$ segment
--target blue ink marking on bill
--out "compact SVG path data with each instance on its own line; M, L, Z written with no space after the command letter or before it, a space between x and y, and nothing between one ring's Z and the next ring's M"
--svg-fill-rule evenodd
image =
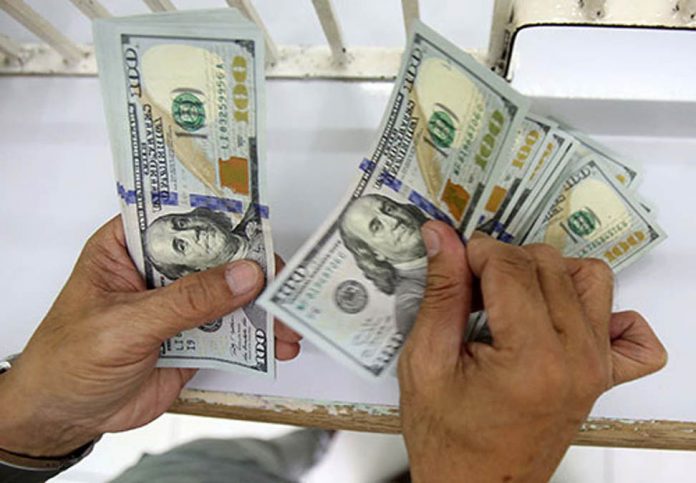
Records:
M505 225L499 221L496 221L494 227L493 233L496 233L501 234L505 233Z
M403 184L401 180L396 179L392 174L383 171L378 178L378 182L382 183L396 192L399 192Z
M240 213L243 211L243 203L238 200L232 200L206 195L202 195L190 194L190 203L192 207L204 207L213 210Z
M269 207L265 205L258 204L254 204L255 207L260 217L264 219L268 219L269 217Z
M367 173L369 173L373 171L376 165L376 163L368 159L363 159L363 160L360 164L359 169Z
M117 191L120 198L127 204L135 204L136 200L136 194L134 190L126 190L124 186L117 182Z
M152 200L153 204L157 204L173 206L178 206L178 194L174 192L152 192Z
M424 211L430 215L435 219L446 222L451 225L453 224L452 220L443 212L434 205L426 198L417 192L418 191L413 190L407 199L419 208Z

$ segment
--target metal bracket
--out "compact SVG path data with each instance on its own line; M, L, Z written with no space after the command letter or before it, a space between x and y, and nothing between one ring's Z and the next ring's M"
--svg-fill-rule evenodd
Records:
M583 27L605 27L636 28L696 31L696 0L674 0L657 2L652 0L496 0L489 46L488 63L495 72L507 79L511 78L510 65L514 43L519 32L526 28L550 26Z

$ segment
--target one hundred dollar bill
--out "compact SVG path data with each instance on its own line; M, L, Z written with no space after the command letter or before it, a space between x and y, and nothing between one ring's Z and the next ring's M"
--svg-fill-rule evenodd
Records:
M522 190L531 188L533 177L527 174L532 167L537 173L548 158L553 155L553 148L557 146L553 139L546 142L555 123L532 114L528 114L523 122L517 137L509 159L504 159L504 168L496 182L488 199L484 205L482 219L477 229L486 233L491 234L502 229L501 219L507 211L509 206L514 210L514 205L521 196L523 200L527 197L516 194Z
M359 165L362 173L342 204L289 262L276 281L267 288L258 303L331 354L365 375L379 377L389 374L414 321L424 293L427 259L419 228L429 219L445 220L457 228L464 237L474 230L483 203L487 200L502 165L497 163L502 152L507 157L529 103L490 71L421 24L416 23L372 155Z
M262 35L233 9L219 11L182 12L96 21L95 26L95 45L115 165L116 176L129 252L150 288L161 287L188 274L242 258L257 261L270 279L275 269L265 196L264 129L264 60ZM178 335L162 344L159 366L206 368L241 371L272 376L274 372L272 317L254 303L233 313Z
M646 211L641 200L619 180L615 165L609 165L603 157L590 154L580 159L569 150L568 156L557 162L556 171L562 173L553 181L549 181L537 197L538 201L530 206L530 211L527 216L518 218L519 224L510 231L517 235L506 240L518 244L547 243L559 249L564 256L580 258L598 258L604 260L616 273L638 260L647 252L666 239L665 232ZM466 339L488 342L492 339L485 312L479 312L470 318Z
M502 222L496 225L499 239L506 242L519 242L520 234L524 232L534 223L540 206L549 195L549 191L554 187L572 160L576 149L576 144L573 137L560 129L554 128L548 138L548 143L545 150L539 154L529 175L523 182L524 187L512 204L512 208L507 212Z
M619 155L612 150L565 123L561 121L561 127L565 130L567 134L572 135L576 145L574 155L575 159L570 162L574 163L576 159L580 159L590 155L594 155L596 159L600 159L618 182L628 189L634 190L640 184L641 178L641 174L638 164L634 161L629 161L624 157Z
M479 223L497 180L508 166L508 159L529 107L529 101L511 88L507 83L423 24L417 23L404 57L402 69L384 118L378 143L370 158L381 170L386 181L416 191L452 220L455 226L467 238Z
M612 170L600 159L589 155L575 165L564 177L564 181L552 194L549 201L541 210L541 215L523 239L523 243L547 243L559 249L564 256L582 258L599 258L604 260L616 273L640 258L642 254L664 240L666 235L656 222L647 215L638 202L616 179Z

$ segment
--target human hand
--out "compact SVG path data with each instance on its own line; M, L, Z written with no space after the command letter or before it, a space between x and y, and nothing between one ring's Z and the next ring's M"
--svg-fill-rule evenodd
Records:
M264 279L261 269L254 262L240 261L187 276L166 287L147 291L143 280L128 255L121 218L117 216L101 228L87 243L68 281L47 315L10 371L0 376L0 448L15 453L31 456L61 456L69 453L106 432L122 431L147 424L168 409L184 386L197 372L193 369L155 368L161 342L182 331L193 328L232 312L252 301L263 287ZM278 359L287 360L298 355L300 336L276 322L276 352Z
M302 336L291 329L277 319L274 319L275 353L276 359L283 361L291 360L299 354L300 350L300 343ZM276 273L281 272L285 266L284 260L276 254L275 261Z
M466 249L453 229L440 222L430 222L422 228L429 259L427 287L419 315L399 360L402 428L408 450L413 481L546 481L552 474L599 395L614 385L635 379L660 369L666 362L666 351L641 315L635 312L612 313L613 275L608 266L599 260L564 259L556 249L546 245L514 247L481 235L471 239ZM461 344L471 309L473 278L479 279L481 295L494 341L492 346L479 343Z

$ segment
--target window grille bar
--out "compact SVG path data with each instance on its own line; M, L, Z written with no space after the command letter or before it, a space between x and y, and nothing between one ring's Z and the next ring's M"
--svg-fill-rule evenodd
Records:
M696 20L696 0L679 0L674 8L680 15L684 21L689 22Z
M70 62L76 62L83 57L81 50L70 40L22 0L0 0L0 7L16 20L62 55L64 59Z
M269 32L258 13L249 0L227 0L228 5L234 8L237 8L253 22L254 22L263 33L265 41L266 53L266 60L267 64L275 64L278 58L278 48L270 36Z
M323 30L335 61L341 63L345 61L346 55L346 50L338 20L331 0L312 0L315 9L320 21Z
M97 0L70 0L83 14L91 20L102 18L107 18L112 16L108 10Z
M143 0L146 5L150 8L152 12L162 12L175 11L176 9L173 3L169 0Z
M21 61L23 57L22 54L22 48L20 44L18 44L5 35L0 34L0 52L2 52L8 57L17 61Z
M487 60L487 64L501 73L507 69L505 64L508 60L504 59L506 51L509 46L509 37L506 33L512 18L514 5L512 0L496 0L494 4L491 29L489 41Z
M414 20L420 18L419 5L419 0L402 0L402 6L404 21L406 36L408 37L410 32L411 26Z

